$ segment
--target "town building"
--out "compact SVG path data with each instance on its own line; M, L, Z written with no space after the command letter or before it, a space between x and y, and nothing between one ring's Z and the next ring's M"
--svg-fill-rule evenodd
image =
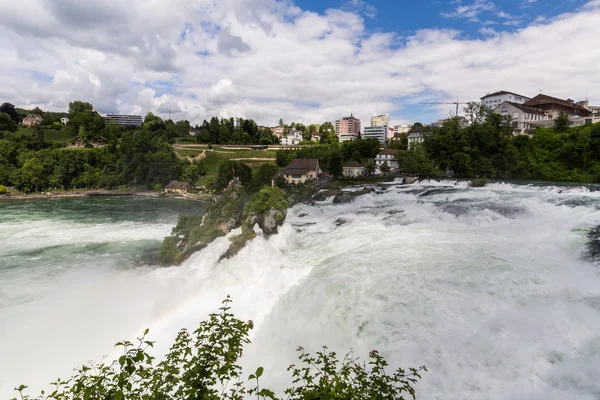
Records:
M283 172L283 176L289 184L303 183L310 179L316 179L321 172L319 165L318 159L296 159L287 165Z
M29 114L22 122L24 126L29 126L39 125L42 123L43 119L40 115L33 114Z
M394 128L390 126L388 126L388 130L387 139L390 140L394 137L395 133Z
M67 125L69 121L69 118L65 117L62 117L60 120L62 124Z
M187 182L171 181L164 189L165 193L187 194L190 189L190 184Z
M362 138L365 139L377 139L381 145L385 146L387 141L388 129L388 125L378 126L365 127L363 131Z
M366 172L366 169L359 163L355 161L350 161L343 166L343 175L346 177L355 177L364 176Z
M454 119L458 119L459 125L460 128L463 129L469 126L469 122L466 117L462 116L454 116L456 117L446 119L442 119L432 123L428 126L440 128L445 124L453 120Z
M497 108L500 104L507 101L514 103L522 104L531 99L528 97L511 92L505 91L499 91L493 93L487 94L481 98L481 104L493 109Z
M383 125L388 126L389 124L389 119L388 114L372 114L370 120L370 127L385 126Z
M278 126L270 129L272 130L274 136L278 137L276 138L281 138L285 133L285 128L282 126Z
M319 142L321 137L318 133L316 134L312 134L311 137L311 141L318 142Z
M399 163L395 156L399 151L392 149L385 149L378 153L375 159L375 163L376 169L375 174L382 174L382 173L379 167L385 163L390 167L390 171L397 171L399 168Z
M581 105L570 99L564 100L543 94L539 94L523 104L540 109L552 119L556 119L561 113L565 113L570 116L577 116L586 117L591 115L592 113Z
M290 129L287 134L287 135L282 137L281 140L281 145L287 146L291 146L299 144L303 139L303 136L302 131L297 130L293 129Z
M494 112L501 115L504 122L510 118L513 130L513 134L528 134L534 128L533 124L538 121L550 120L547 114L541 109L523 104L508 102L504 102L494 109Z
M575 117L569 117L569 126L574 127L591 124L600 123L600 115L590 115L592 116L582 117L577 116ZM555 126L555 121L549 118L545 120L536 121L532 123L532 129L535 129L536 127L551 128Z
M409 133L412 126L413 125L395 125L394 128L394 133L395 135L399 135Z
M351 141L356 140L360 137L361 129L361 124L360 120L356 118L352 115L349 117L345 117L335 122L335 132L338 137L340 142Z
M423 133L422 131L412 131L408 136L408 143L409 147L417 143L420 143L424 142L424 138Z
M143 123L143 119L141 116L135 115L108 114L107 114L104 118L106 124L114 124L122 126L141 126Z

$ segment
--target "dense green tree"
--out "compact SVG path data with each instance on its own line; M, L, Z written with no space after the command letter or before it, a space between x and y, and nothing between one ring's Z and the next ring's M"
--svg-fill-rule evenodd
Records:
M214 186L217 191L219 191L227 187L232 179L237 178L240 180L243 185L249 185L252 179L252 171L250 167L240 162L228 160L220 164Z
M86 111L93 111L93 108L92 104L86 102L80 101L74 101L69 103L69 110L68 110L70 117L72 117L76 114Z
M19 129L17 125L13 119L11 119L10 115L6 114L7 113L0 112L0 132L2 131L15 132Z
M339 152L335 151L331 153L329 160L329 166L328 164L329 171L334 178L339 178L343 176L343 171L342 158Z
M557 132L565 132L568 128L570 123L569 118L569 117L566 113L562 112L561 112L558 117L554 120L554 127Z
M190 183L191 185L195 185L199 178L200 178L201 174L200 168L196 165L192 164L190 165L189 165L183 170L182 179L186 182Z
M257 192L263 187L267 186L271 186L272 180L279 171L280 170L278 166L274 164L262 164L254 169L252 175L252 179L250 183L248 191L251 193Z
M15 123L19 123L20 119L19 115L14 105L10 103L6 102L1 105L0 106L0 113L4 113L8 115Z

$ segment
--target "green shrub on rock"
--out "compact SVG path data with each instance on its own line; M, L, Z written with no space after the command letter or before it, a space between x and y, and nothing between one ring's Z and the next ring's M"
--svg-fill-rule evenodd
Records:
M472 187L485 187L489 182L489 180L485 178L478 178L480 179L476 179L470 182L469 186Z

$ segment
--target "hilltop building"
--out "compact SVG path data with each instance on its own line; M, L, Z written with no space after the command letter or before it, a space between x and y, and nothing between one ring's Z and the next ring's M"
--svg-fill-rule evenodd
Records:
M356 118L352 115L349 117L345 117L335 122L335 132L338 137L340 142L351 141L356 140L360 137L361 129L361 124L360 120Z
M394 126L394 133L395 135L399 135L409 133L412 126L413 125L398 125Z
M43 119L40 115L32 114L31 114L24 118L23 122L22 122L24 126L28 126L28 127L36 125L40 125L42 123Z
M388 132L388 125L378 126L365 127L362 136L363 139L377 139L381 145L385 146L386 144Z
M502 103L494 109L494 112L501 115L503 120L506 120L510 117L513 130L513 134L528 134L534 126L532 125L538 121L550 120L549 118L542 109L522 104L510 102L507 101Z
M278 126L270 129L272 130L274 136L278 137L276 138L281 138L285 133L285 128L282 126Z
M408 136L408 143L409 147L414 144L418 143L422 143L424 140L423 132L421 131L412 131Z
M288 146L296 145L300 143L303 139L303 135L301 131L293 129L290 129L287 135L282 137L281 140L281 145Z
M511 92L505 91L499 91L490 94L486 94L485 96L481 98L481 104L493 109L497 108L501 103L506 102L510 102L515 103L522 104L531 99L528 97Z
M539 94L523 104L540 109L552 119L556 119L561 113L565 113L570 116L577 116L586 117L592 114L588 109L570 99L564 100L543 94Z
M135 126L140 127L143 123L143 119L141 116L135 115L108 114L107 114L104 118L106 124L114 124L122 126Z
M389 124L389 119L388 114L373 114L370 119L370 125L371 127L384 126L388 126Z

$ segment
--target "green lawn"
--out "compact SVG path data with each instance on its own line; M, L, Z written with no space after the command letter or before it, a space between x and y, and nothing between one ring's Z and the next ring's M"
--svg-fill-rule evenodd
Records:
M51 142L61 142L70 143L73 139L72 133L65 129L63 130L47 130L43 130L45 136L45 140ZM33 129L29 127L19 127L17 134L25 136L29 136L33 134Z
M223 162L228 160L242 158L267 158L270 160L240 160L251 167L255 167L261 164L275 162L275 151L264 151L238 150L224 149L216 147L212 151L207 149L191 148L183 149L179 148L175 150L180 156L193 157L199 155L202 151L207 150L203 163L207 171L207 175L201 178L199 182L200 185L204 185L208 177L216 177L219 165Z

